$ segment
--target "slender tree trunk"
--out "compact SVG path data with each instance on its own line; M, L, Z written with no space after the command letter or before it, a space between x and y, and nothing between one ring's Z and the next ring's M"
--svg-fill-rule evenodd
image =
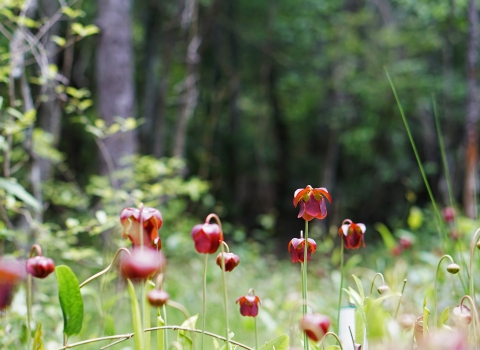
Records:
M96 65L97 73L97 85L99 102L98 106L101 118L105 120L107 125L114 123L114 117L128 118L133 116L134 103L133 64L130 9L131 9L131 0L99 0L98 18L97 23L101 30L100 39L98 44ZM117 133L105 139L104 144L113 161L114 169L110 169L105 158L101 163L101 173L105 174L110 171L120 168L121 159L136 152L137 148L137 142L134 131Z
M478 41L478 18L476 0L470 0L468 13L469 23L469 37L467 58L468 80L467 119L466 117L466 143L465 178L463 198L464 200L464 209L467 216L474 219L477 216L475 203L477 180L478 146L477 147L478 137L476 128L479 116L477 97L476 72Z
M173 150L173 157L183 157L185 149L186 137L188 122L193 115L197 104L198 92L196 84L197 76L197 66L200 61L200 57L198 53L198 47L200 46L201 40L198 30L198 0L188 0L183 15L184 18L190 18L190 20L186 19L184 21L190 24L188 39L188 44L186 56L186 76L184 81L185 87L185 91L183 97L183 102L179 117L177 121Z

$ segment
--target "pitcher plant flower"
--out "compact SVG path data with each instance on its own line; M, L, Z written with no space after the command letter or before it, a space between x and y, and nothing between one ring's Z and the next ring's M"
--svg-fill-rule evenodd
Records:
M151 248L146 247L140 248L134 248L131 255L123 255L121 262L121 272L124 277L130 279L136 279L145 280L159 271L163 269L166 263L166 260L162 252Z
M288 245L288 252L290 253L292 262L295 263L299 262L304 263L304 256L305 244L306 242L304 238L293 238ZM308 238L307 261L309 263L311 255L315 252L317 247L316 242L312 239Z
M161 241L159 238L158 232L162 225L163 221L161 213L157 209L149 207L143 207L143 204L140 204L139 208L127 208L123 209L120 215L120 221L124 228L123 233L124 238L129 238L134 246L147 245L155 246L159 249L161 249Z
M300 329L305 332L308 337L309 338L316 342L320 341L321 338L327 333L330 326L331 325L330 320L327 316L320 314L313 313L315 314L306 314L300 322Z
M312 188L309 184L306 188L302 189L297 189L294 194L293 204L295 208L300 204L300 210L297 218L302 218L307 221L311 221L315 218L320 219L324 219L327 214L326 202L325 204L324 196L331 204L331 196L326 188Z
M26 272L34 277L42 279L45 278L52 273L55 269L55 265L52 259L42 256L35 256L27 259L26 264Z
M223 240L223 234L218 224L203 223L205 224L199 224L194 226L191 232L191 235L193 239L195 244L195 248L198 253L207 254L212 254L216 252L219 246Z
M262 304L261 300L258 296L254 295L250 295L250 290L247 295L239 297L236 301L240 306L240 312L242 316L256 317L258 314L259 309L258 306Z
M223 252L225 253L219 253L217 256L216 260L216 264L221 268L222 268L222 256L223 256L225 267L225 271L227 272L231 272L235 267L239 265L240 261L240 260L239 256L233 253L227 252Z
M4 310L12 303L13 296L15 289L20 281L24 278L25 274L25 268L23 264L15 260L0 259L0 311Z
M361 246L365 247L364 239L364 235L366 230L366 226L361 223L356 224L349 219L345 219L342 224L338 231L339 235L343 238L344 244L346 249L357 249L361 247Z

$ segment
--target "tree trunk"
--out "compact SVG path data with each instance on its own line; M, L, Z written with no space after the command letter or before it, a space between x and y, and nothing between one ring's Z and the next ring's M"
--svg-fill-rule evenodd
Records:
M97 51L96 65L97 73L97 85L99 102L98 106L101 118L109 125L113 123L115 117L127 118L133 116L134 98L133 72L134 68L133 64L130 9L131 9L131 0L99 0L99 6L97 23L101 30ZM101 173L105 174L121 167L121 159L136 152L137 148L137 140L133 131L119 132L109 137L104 140L105 147L112 161L110 166L105 153L101 164Z
M478 21L477 6L475 0L470 0L468 13L469 23L469 37L467 58L468 80L467 114L466 125L466 143L465 178L463 198L465 214L471 218L476 218L476 212L475 203L477 176L478 150L477 141L478 137L476 128L479 115L477 100L476 71L478 40Z

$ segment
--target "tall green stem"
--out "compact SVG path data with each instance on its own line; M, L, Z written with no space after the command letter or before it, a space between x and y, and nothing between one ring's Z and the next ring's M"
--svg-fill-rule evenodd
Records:
M434 284L434 326L436 327L438 326L437 321L437 313L438 315L437 308L437 282L439 269L442 261L446 258L447 258L451 261L452 265L454 263L453 259L450 255L446 254L447 255L442 256L437 266Z
M340 262L340 272L341 276L340 281L339 298L338 303L337 317L338 331L340 331L340 314L342 298L343 291L343 287L344 271L343 272L344 266L344 242L342 237L341 241Z
M228 311L227 294L227 287L226 282L225 267L224 246L225 245L221 244L221 251L222 257L221 261L222 265L222 270L223 290L224 298L225 312L226 332L226 350L230 350L229 331Z
M31 328L32 308L32 276L29 274L27 274L27 285L26 289L27 307L27 340L28 348L31 348Z
M258 318L254 317L254 321L255 335L255 350L258 350L259 349L258 344L258 338L257 323L257 319Z
M470 258L469 267L470 291L470 295L475 301L475 296L473 278L473 257L477 241L478 241L480 232L480 227L475 233L472 239L470 246Z
M303 316L305 316L307 312L307 263L308 241L308 233L309 233L308 229L309 229L308 225L309 221L305 220L305 238L304 257L304 261L302 265L302 289L303 307L302 305ZM309 342L306 333L304 333L304 349L307 350L309 349Z
M203 285L203 299L202 304L203 302L202 322L202 332L201 349L203 350L204 348L204 338L205 332L206 312L206 288L207 270L208 254L205 254L204 263Z
M168 333L166 327L164 330L164 346L165 350L168 348ZM166 305L164 304L162 308L163 309L164 325L164 326L168 326L167 319L167 314ZM203 331L204 333L204 330Z

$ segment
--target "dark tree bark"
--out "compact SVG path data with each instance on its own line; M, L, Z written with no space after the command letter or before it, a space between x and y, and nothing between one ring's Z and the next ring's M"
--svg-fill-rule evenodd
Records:
M134 101L133 68L131 25L130 11L131 7L131 0L100 0L99 3L97 23L101 30L97 51L96 69L97 85L99 102L98 106L101 118L105 120L107 125L114 123L114 117L128 118L133 116ZM104 174L120 167L121 159L136 152L137 148L137 142L134 131L117 133L105 139L104 143L112 161L114 169L109 169L110 167L104 158L101 162L101 173Z
M476 129L479 116L477 97L476 71L478 42L478 18L476 0L470 0L468 12L469 24L469 37L467 57L468 81L467 115L466 118L466 142L465 177L463 198L464 202L464 209L467 216L471 218L476 218L475 206L476 185L478 185L477 178L478 148L477 144L478 140L478 134Z

